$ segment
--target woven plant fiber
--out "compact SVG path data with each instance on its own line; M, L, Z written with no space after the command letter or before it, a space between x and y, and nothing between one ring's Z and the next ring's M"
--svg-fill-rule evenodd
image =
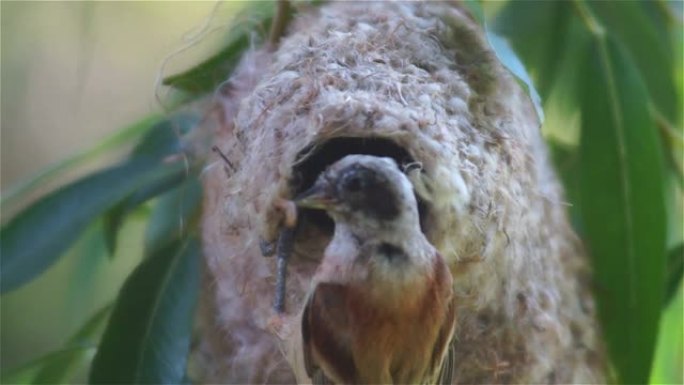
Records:
M273 206L277 198L291 198L308 186L328 164L352 152L394 157L398 163L419 165L411 177L421 202L422 230L451 266L458 302L454 383L603 383L603 358L591 294L588 264L581 244L568 222L562 188L554 174L540 130L540 124L530 99L492 53L478 24L458 5L450 3L339 2L299 11L276 50L254 49L246 53L234 75L217 92L213 141L229 159L231 166L214 157L202 176L205 188L203 240L206 263L204 307L200 341L194 350L192 364L201 381L212 383L280 383L307 382L299 350L299 317L310 281L333 231L329 220L315 213L303 212L289 269L286 316L278 317L272 307L275 281L275 259L261 256L260 241L275 242L282 215Z

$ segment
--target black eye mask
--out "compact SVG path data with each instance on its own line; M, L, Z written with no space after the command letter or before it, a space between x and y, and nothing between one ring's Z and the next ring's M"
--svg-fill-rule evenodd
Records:
M399 200L395 193L390 187L390 183L385 177L370 169L359 165L353 165L341 173L336 186L337 194L339 199L347 203L352 210L364 212L368 217L377 219L383 221L391 220L397 217L400 213Z

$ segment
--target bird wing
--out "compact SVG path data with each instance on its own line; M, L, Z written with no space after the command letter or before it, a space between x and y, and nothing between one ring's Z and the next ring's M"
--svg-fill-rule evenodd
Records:
M455 299L452 299L449 303L444 321L437 338L432 355L430 367L432 368L432 373L438 374L434 383L442 385L450 385L452 382L453 373L455 365L455 356L454 345L452 338L455 326Z
M348 290L344 285L329 283L319 283L311 294L305 307L302 319L302 332L305 367L308 375L317 383L326 383L325 375L321 377L322 367L331 372L332 377L336 377L345 383L351 383L358 377L351 350L351 329L346 307Z
M443 361L436 380L434 383L440 385L451 385L453 380L453 376L455 368L455 349L454 342L449 344L447 353Z

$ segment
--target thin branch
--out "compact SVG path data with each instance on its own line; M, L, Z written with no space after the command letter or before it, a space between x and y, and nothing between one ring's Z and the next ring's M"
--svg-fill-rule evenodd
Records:
M222 159L230 168L234 173L236 170L235 166L230 161L226 155L215 145L212 148L212 150L218 154Z
M271 49L275 49L278 45L280 39L284 34L287 26L292 16L292 7L289 0L277 0L277 9L276 14L273 20L269 36L269 45Z

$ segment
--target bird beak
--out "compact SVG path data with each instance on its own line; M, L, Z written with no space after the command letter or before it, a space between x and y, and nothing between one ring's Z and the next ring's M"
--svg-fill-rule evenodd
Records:
M315 183L313 186L295 198L294 202L298 207L317 209L327 209L333 205L336 201L332 195L329 186L324 183Z

